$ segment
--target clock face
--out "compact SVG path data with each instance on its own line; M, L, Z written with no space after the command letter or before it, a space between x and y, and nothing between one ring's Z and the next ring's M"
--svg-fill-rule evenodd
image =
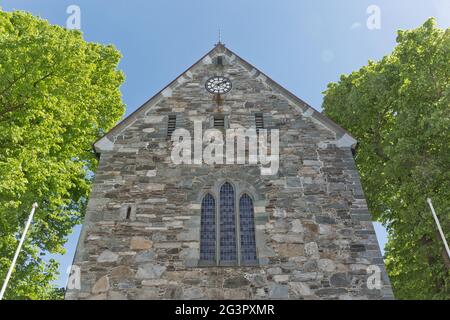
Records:
M222 94L226 93L230 91L232 87L232 83L231 82L228 78L220 76L214 76L207 80L206 84L205 85L206 89L211 93L216 94Z

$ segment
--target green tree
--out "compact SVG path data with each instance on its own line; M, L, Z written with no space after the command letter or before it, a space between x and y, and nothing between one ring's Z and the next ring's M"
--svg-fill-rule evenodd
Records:
M86 203L90 190L90 182L98 160L91 148L93 142L116 123L125 112L119 88L125 78L117 68L121 55L113 46L105 46L84 41L80 32L67 30L24 12L5 12L0 10L0 280L2 284L33 202L39 203L33 224L6 293L5 299L47 299L62 295L50 284L57 274L57 264L55 260L44 261L42 253L64 253L63 246L73 226L79 223L84 214Z
M443 30L436 27L434 19L430 19L417 29L398 32L397 45L391 54L376 62L371 61L358 71L341 77L339 82L329 84L324 97L323 109L326 114L351 132L359 141L356 160L369 207L373 215L386 226L389 234L385 260L396 299L450 299L450 265L426 200L427 196L432 199L447 239L450 239L450 68L450 29Z

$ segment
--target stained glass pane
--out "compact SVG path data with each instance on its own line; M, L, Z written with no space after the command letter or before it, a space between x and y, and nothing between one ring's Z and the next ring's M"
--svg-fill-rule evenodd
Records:
M253 202L251 198L246 194L241 196L239 203L240 221L240 238L241 261L243 264L248 263L255 263L257 259L256 252L255 230L254 221L254 211Z
M200 253L200 259L206 261L216 261L216 234L215 211L215 200L212 195L208 194L202 199L201 212L201 230Z
M226 262L224 263L237 262L236 238L235 215L235 201L234 190L231 184L225 183L220 190L220 257L221 263Z

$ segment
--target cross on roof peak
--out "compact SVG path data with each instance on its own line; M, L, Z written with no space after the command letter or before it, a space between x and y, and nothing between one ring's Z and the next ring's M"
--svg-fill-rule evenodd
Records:
M218 32L218 43L217 41L216 46L219 45L224 45L224 43L222 43L222 37L221 30L219 27Z

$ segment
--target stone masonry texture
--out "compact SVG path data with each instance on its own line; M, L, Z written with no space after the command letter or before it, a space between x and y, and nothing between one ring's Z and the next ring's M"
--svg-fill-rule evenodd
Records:
M219 43L208 54L159 94L107 135L111 146L97 149L100 160L74 262L80 268L81 288L68 288L65 299L393 299L392 292L352 155L351 146L339 144L337 134L309 111L310 107L288 97L265 76ZM193 120L202 120L204 130L211 128L213 115L225 115L227 127L254 127L254 113L263 113L265 126L280 131L280 168L276 175L261 176L259 165L184 165L174 165L170 157L172 143L167 136L168 115L177 115L177 128L185 128L193 134ZM217 194L217 188L226 181L232 183L238 193L246 190L254 200L258 265L245 267L201 266L199 262L201 199L206 192ZM206 80L213 75L224 75L232 81L233 89L223 96L219 105L205 89ZM381 269L381 289L368 289L368 267L374 265ZM215 60L219 55L223 57L223 65L216 65Z

